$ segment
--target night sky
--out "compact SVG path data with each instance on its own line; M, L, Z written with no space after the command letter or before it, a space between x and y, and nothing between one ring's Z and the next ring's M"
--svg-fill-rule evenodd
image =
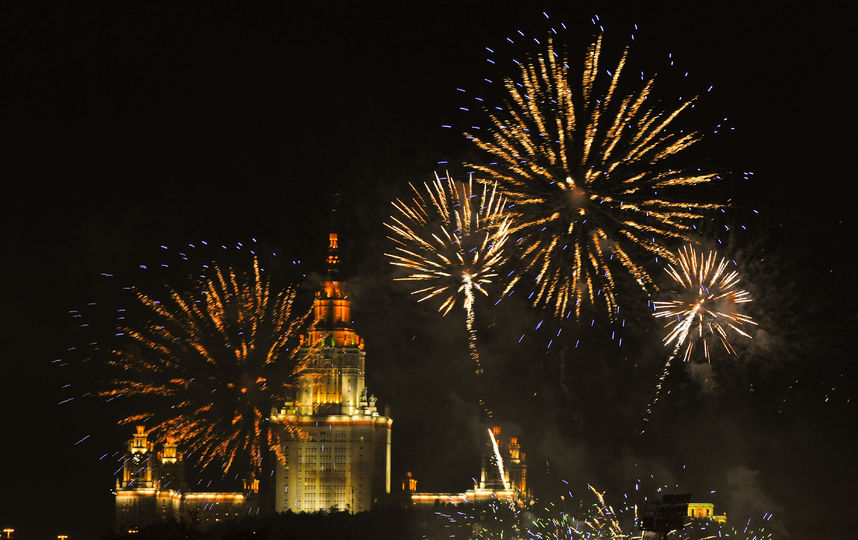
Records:
M568 27L563 40L573 63L603 25L608 66L629 43L631 71L658 72L657 97L703 94L702 104L683 122L706 133L694 157L726 174L707 194L730 205L706 225L704 240L734 258L755 301L747 310L760 324L750 341L737 340L738 358L717 351L711 364L688 364L673 370L647 436L637 436L640 419L667 354L643 297L631 289L620 298L627 324L619 329L602 320L560 323L514 296L494 306L495 296L476 304L480 346L488 374L487 395L507 433L517 433L528 455L533 488L549 497L565 478L586 501L586 481L619 498L641 477L648 486L676 485L738 520L771 512L779 538L844 538L854 534L856 411L854 248L856 241L850 193L855 115L847 85L854 62L853 21L825 4L712 2L691 9L686 1L631 8L624 3L550 2L534 7L508 2L433 2L405 8L405 4L290 2L263 8L50 5L8 1L0 5L0 123L2 133L4 322L0 409L0 527L15 526L23 539L68 533L74 538L96 537L112 527L114 458L98 459L123 448L131 428L114 426L119 412L83 395L97 388L104 355L87 355L87 343L112 339L110 312L128 299L121 286L183 281L180 270L158 266L190 243L259 245L301 265L271 264L277 280L307 274L303 287L309 292L323 269L330 203L338 193L341 255L359 332L365 339L370 390L392 409L394 488L405 471L412 470L422 491L467 489L478 468L484 430L478 424L462 312L442 318L392 279L383 224L394 196L406 196L409 181L427 181L435 170L464 178L475 151L460 133L470 119L458 109L488 72L515 74L514 65L488 65L485 47L499 47L517 30L541 38L562 20ZM524 39L509 50L523 58L542 49ZM210 253L231 264L240 253L197 250L199 263ZM69 310L87 312L87 328Z

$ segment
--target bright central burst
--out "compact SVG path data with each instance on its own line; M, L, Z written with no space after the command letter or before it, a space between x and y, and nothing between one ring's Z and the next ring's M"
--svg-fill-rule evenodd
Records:
M604 84L599 76L601 36L588 48L580 88L573 90L568 62L556 54L550 39L547 53L521 65L521 81L505 80L509 98L503 112L491 115L488 136L465 133L477 146L498 160L492 164L468 164L484 176L481 181L495 183L511 204L512 232L517 232L524 272L536 278L533 305L551 307L557 316L574 312L580 317L582 304L595 305L599 296L613 319L617 308L614 267L624 268L641 288L655 287L640 256L650 254L673 261L673 255L666 242L686 239L693 223L718 205L694 202L680 192L688 186L710 182L717 174L685 170L675 162L675 156L701 139L700 134L671 130L671 124L682 111L692 106L694 99L684 101L674 109L660 110L651 95L654 79L649 79L640 90L621 97L617 88L626 62L626 50ZM524 276L519 272L508 285L507 292Z
M182 293L170 289L168 300L159 301L138 291L137 296L149 315L143 325L120 329L130 340L115 352L117 358L111 363L123 372L104 395L132 400L134 412L120 423L153 422L148 429L174 438L178 444L197 455L200 465L205 467L215 460L220 460L226 473L238 458L259 471L265 451L271 451L282 460L282 437L296 434L271 428L268 419L272 406L279 406L307 361L307 355L300 356L294 343L309 314L294 315L295 288L274 292L255 259L252 272L239 276L231 269L225 271L215 268L214 277L200 282L197 291Z

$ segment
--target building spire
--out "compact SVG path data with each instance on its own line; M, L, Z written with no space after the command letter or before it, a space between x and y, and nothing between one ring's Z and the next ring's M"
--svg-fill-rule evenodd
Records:
M326 281L338 281L339 266L338 243L338 238L337 233L331 232L329 235L329 242L327 260L327 276Z
M329 241L327 259L327 281L338 281L339 266L340 262L338 251L338 239L337 210L336 206L340 195L335 194L332 198L332 206L330 215L329 234Z
M353 328L350 314L351 302L339 275L340 260L338 250L338 243L336 206L332 206L330 217L330 228L327 260L327 276L322 282L322 288L315 293L314 308L314 321L313 326L309 333L309 343L320 343L330 346L363 347L363 342ZM331 197L333 205L337 200L339 195L335 195Z
M132 440L129 445L129 451L133 454L139 453L144 454L148 451L152 450L153 445L148 442L148 434L145 430L145 426L141 425L135 426L136 430Z

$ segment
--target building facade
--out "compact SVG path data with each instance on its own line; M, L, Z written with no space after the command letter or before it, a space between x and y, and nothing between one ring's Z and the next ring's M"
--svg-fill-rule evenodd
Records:
M351 318L351 301L339 276L338 236L333 232L329 237L326 278L315 295L313 310L314 323L302 339L302 353L310 355L310 360L298 383L294 401L288 402L279 410L272 413L272 423L281 425L281 429L298 428L304 435L284 442L285 463L278 463L276 470L275 511L311 512L333 509L355 512L366 511L390 493L391 437L392 419L388 413L382 414L377 410L375 397L368 392L365 379L366 357L362 338L355 332Z
M693 518L707 519L715 521L722 524L726 523L727 519L726 513L717 516L714 512L714 503L700 502L689 502L687 509L687 516Z
M136 431L128 445L128 450L124 457L121 476L117 478L114 492L115 498L115 530L120 533L132 532L160 522L181 521L194 524L203 529L216 523L246 515L253 506L253 493L250 489L248 494L236 492L188 492L185 476L185 464L174 442L170 438L165 442L160 452L155 452L155 443L148 441L148 434L143 426L137 426Z

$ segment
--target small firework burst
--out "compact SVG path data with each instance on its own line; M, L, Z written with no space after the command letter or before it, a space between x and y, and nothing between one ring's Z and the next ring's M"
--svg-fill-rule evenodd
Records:
M595 305L599 296L612 319L617 311L615 268L622 268L644 289L655 287L642 259L647 254L673 261L668 243L685 240L694 223L719 205L696 201L686 188L717 179L716 173L684 169L675 158L702 138L698 133L672 129L675 118L694 104L696 98L684 100L677 107L661 109L652 95L654 80L650 78L639 91L620 96L620 77L626 65L626 50L604 84L598 74L606 71L600 67L601 36L587 50L580 87L576 88L567 60L556 53L549 38L547 52L521 65L520 80L506 79L508 99L501 112L491 114L487 135L464 134L498 162L489 164L470 164L485 182L495 183L508 200L523 267L507 285L508 293L525 274L536 277L533 305L551 307L557 316L573 311L580 317L582 304Z
M508 236L509 220L504 213L502 198L486 186L475 193L471 179L466 183L458 183L448 176L444 181L435 174L435 182L424 184L425 194L412 184L413 198L409 204L397 199L393 204L395 212L386 225L392 234L388 236L396 245L394 253L386 253L393 265L406 269L408 275L394 278L400 281L415 281L418 287L411 293L419 296L421 302L437 296L442 299L438 310L446 316L460 298L466 311L472 312L475 290L487 295L485 287L498 277L497 269L504 260L503 249Z
M182 293L170 289L166 300L160 301L137 290L137 296L147 315L139 324L132 323L118 329L128 339L114 350L112 365L121 371L109 390L99 392L103 396L127 400L134 412L121 420L121 424L146 423L150 432L170 437L189 451L195 453L201 466L206 467L216 460L222 461L224 474L240 459L259 471L264 455L269 451L282 460L281 437L301 434L271 428L268 419L272 406L280 405L307 362L307 357L294 343L310 312L296 316L296 288L275 291L254 258L251 272L238 274L232 269L213 268L212 277L201 280L194 290Z
M470 350L477 374L482 373L476 342L473 305L476 291L487 295L486 287L498 277L497 269L504 261L504 246L508 237L510 222L504 212L503 200L494 189L484 185L475 191L471 179L466 183L457 183L448 175L444 181L435 174L435 182L424 184L425 192L412 185L413 197L409 204L397 199L393 204L395 212L386 225L391 233L389 237L395 244L395 251L386 254L393 265L404 268L407 274L395 280L414 282L417 288L411 293L419 296L418 302L440 297L441 301L438 310L445 316L460 300L465 310Z
M486 287L498 277L497 269L505 260L503 251L508 237L510 221L504 212L504 202L494 189L485 184L475 192L471 177L467 183L456 183L449 174L444 181L435 173L435 182L424 184L425 193L412 184L413 197L409 204L397 199L393 204L395 212L386 225L391 233L389 237L395 244L394 252L386 254L393 265L404 268L407 274L395 280L415 282L417 288L411 293L420 296L418 302L437 297L442 299L438 309L445 317L460 299L465 310L469 352L474 365L474 372L479 377L484 373L478 349L474 310L475 290L487 296ZM483 413L490 418L494 415L477 389L478 403Z
M687 246L678 251L677 266L670 265L665 269L676 285L676 299L654 302L655 317L669 319L665 326L668 332L664 339L665 346L673 344L678 348L685 344L684 360L689 361L696 341L700 341L706 359L711 362L711 348L709 341L714 337L718 339L729 354L735 355L735 350L730 343L728 334L734 332L747 338L752 337L745 329L745 325L756 325L752 318L737 311L740 305L751 302L750 294L739 287L740 278L737 271L728 269L729 262L725 257L719 260L716 252L699 253L691 246Z
M668 264L666 270L676 286L671 300L653 302L655 318L668 318L665 328L668 332L663 339L665 346L674 346L657 381L654 394L645 411L643 420L645 424L650 420L661 393L672 363L685 344L684 361L691 360L695 342L700 341L707 362L711 362L711 338L716 337L730 355L736 352L730 343L728 333L733 332L750 339L750 334L744 329L744 325L756 325L752 318L737 311L740 305L751 302L750 294L738 286L740 279L737 271L728 269L729 262L725 257L719 260L716 252L711 250L708 254L698 253L693 246L685 246L678 252L677 267ZM645 427L639 434L645 433Z

